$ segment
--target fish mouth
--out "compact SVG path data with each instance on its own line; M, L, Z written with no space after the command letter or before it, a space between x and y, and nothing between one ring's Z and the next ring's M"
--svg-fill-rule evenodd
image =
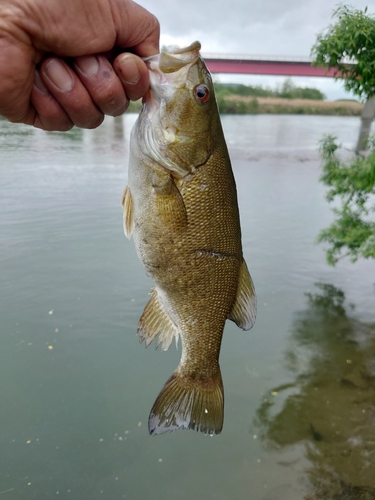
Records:
M143 60L151 71L155 70L157 65L159 70L163 72L164 74L173 73L179 70L188 64L194 63L199 56L199 52L201 48L200 41L196 41L187 47L183 48L174 48L169 52L163 51L159 54L143 58Z
M149 69L150 77L150 83L151 91L157 93L157 88L159 85L168 84L173 81L174 85L177 86L185 81L188 70L198 59L201 46L200 41L196 41L187 47L181 49L177 47L170 52L163 51L159 54L149 57L143 59Z
M166 52L161 52L159 62L159 69L165 74L174 73L178 71L188 64L192 64L196 61L199 56L199 52L201 48L201 45L199 41L195 41L189 46L185 48L172 50L174 51L170 53Z
M199 52L201 48L201 44L199 41L195 41L187 47L186 48L178 49L180 48L175 48L172 53L177 55L181 55L193 52Z

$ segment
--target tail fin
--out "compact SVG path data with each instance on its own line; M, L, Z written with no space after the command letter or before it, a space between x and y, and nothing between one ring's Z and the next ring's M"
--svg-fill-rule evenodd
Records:
M221 432L223 426L224 412L224 396L220 368L218 366L218 372L214 379L207 381L197 378L191 378L183 377L176 372L171 376L164 386L157 398L150 413L149 420L149 433L155 435L179 429L194 429L210 435L217 434Z

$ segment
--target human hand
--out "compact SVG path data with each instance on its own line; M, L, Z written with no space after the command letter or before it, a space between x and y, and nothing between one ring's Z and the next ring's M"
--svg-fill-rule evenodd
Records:
M126 111L130 99L135 101L147 93L149 86L148 70L141 58L159 53L159 23L153 15L131 0L5 0L0 0L0 114L12 122L25 123L47 130L68 130L74 125L85 128L96 128L103 120L105 114L116 116ZM131 48L131 53L113 54L127 48Z

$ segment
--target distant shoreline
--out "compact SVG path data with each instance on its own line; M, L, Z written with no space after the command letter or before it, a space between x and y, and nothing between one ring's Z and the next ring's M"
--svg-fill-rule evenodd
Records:
M223 97L219 97L218 101L221 114L295 114L318 115L351 116L360 116L365 105L356 101L348 100L327 101L323 100L285 98L277 97L257 97L249 96L230 95ZM129 112L139 112L141 105L141 101L131 102L129 108Z
M329 101L306 99L298 99L275 97L255 97L249 96L229 95L219 100L219 108L221 108L221 113L226 114L232 113L235 114L301 114L324 115L349 116L360 116L365 104L354 101L346 100Z

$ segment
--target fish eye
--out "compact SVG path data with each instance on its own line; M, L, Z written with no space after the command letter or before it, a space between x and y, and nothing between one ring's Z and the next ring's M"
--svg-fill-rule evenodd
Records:
M201 85L197 85L194 89L194 96L197 102L200 103L204 103L208 101L210 97L210 92L208 87L204 84L199 84Z

